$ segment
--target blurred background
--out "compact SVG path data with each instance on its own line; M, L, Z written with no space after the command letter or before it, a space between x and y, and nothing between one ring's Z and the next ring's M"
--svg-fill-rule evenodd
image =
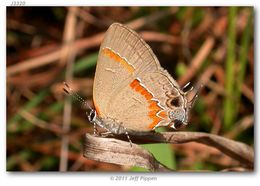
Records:
M88 122L85 112L78 103L68 100L63 91L63 81L68 82L73 89L92 104L92 87L99 47L105 32L111 23L117 22L124 23L138 32L151 47L162 65L178 82L182 86L189 82L195 86L204 85L198 99L190 113L189 125L183 130L212 133L254 146L254 11L252 7L18 7L7 7L6 45L7 49L7 88L6 92L7 116L7 128L6 171L146 171L140 168L122 166L90 160L83 157L84 133L93 133L93 126ZM214 148L193 142L178 145L162 144L142 145L147 149L162 163L170 168L180 171L190 170L195 171L217 171L240 167L240 163L230 158Z

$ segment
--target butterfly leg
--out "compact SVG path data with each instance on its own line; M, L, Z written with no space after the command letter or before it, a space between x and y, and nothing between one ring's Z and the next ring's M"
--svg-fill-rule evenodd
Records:
M97 127L95 122L93 125L93 132L94 136L99 136L98 133Z
M127 131L126 130L125 134L127 137L131 147L132 147L132 142L129 135Z
M97 128L97 125L94 121L93 126L93 132L94 136L98 136L105 137L110 136L108 135L112 134L112 132L108 130L108 129L103 126L99 126L102 128L108 131L104 132L99 132Z
M100 133L102 137L106 137L114 133L110 132L112 131L108 131Z
M131 147L132 147L132 142L126 128L121 124L123 123L120 123L116 131L114 132L118 134L123 134L124 133L128 139L129 142Z

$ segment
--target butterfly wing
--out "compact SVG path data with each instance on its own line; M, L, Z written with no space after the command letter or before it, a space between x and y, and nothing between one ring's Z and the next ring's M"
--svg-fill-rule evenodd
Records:
M166 125L170 122L168 115L168 110L166 102L168 98L166 94L171 93L172 89L179 89L178 85L173 78L169 75L167 71L163 70L160 65L158 60L148 45L139 37L137 33L126 27L120 24L116 23L110 26L101 45L96 69L93 92L93 98L96 110L99 116L104 119L111 118L128 129L139 131L148 131L153 129L157 126Z

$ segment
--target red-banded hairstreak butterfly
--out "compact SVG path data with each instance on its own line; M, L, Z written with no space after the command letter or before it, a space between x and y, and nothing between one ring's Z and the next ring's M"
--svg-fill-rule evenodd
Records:
M124 25L117 23L113 23L109 28L106 33L100 48L96 69L93 91L93 100L95 109L93 109L89 115L89 120L96 125L100 126L115 134L130 133L134 135L144 132L148 132L162 126L168 126L175 129L183 125L187 125L189 111L197 95L189 102L187 98L187 94L190 90L184 92L185 85L182 90L177 83L166 70L161 67L157 58L151 49L137 33Z

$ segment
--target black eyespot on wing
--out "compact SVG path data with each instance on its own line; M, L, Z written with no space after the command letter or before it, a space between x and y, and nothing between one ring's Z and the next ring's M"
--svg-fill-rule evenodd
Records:
M180 97L176 97L172 99L170 103L172 106L176 107L180 107L181 105L181 101Z

